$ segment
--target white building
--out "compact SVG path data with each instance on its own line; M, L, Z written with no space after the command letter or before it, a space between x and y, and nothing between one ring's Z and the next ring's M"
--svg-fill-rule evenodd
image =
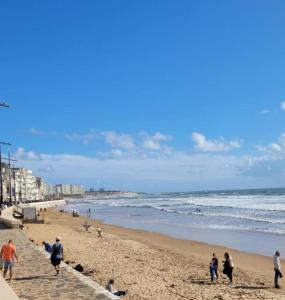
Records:
M85 190L84 186L80 185L62 184L58 184L53 187L54 193L55 195L68 196L83 195L85 194Z
M12 179L12 187L13 195L17 202L27 202L40 201L44 199L45 192L44 189L44 182L42 178L33 175L31 170L22 168L16 168L12 169Z
M55 188L51 185L44 183L43 184L43 189L44 197L47 201L48 199L52 199L56 198L54 196L54 189L52 188Z
M71 194L74 195L84 195L85 193L85 189L83 185L70 185Z
M8 164L2 162L2 189L3 201L14 202L30 202L48 200L55 199L59 199L65 196L77 196L85 194L85 189L83 185L60 184L54 185L54 186L46 184L41 177L37 177L33 175L31 170L23 168L12 168L10 169ZM1 181L0 184L1 187Z
M67 196L70 195L71 195L71 185L69 184L61 184L62 192L62 194Z

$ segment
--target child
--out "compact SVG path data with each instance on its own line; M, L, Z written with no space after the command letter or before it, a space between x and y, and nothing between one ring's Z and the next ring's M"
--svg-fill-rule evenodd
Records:
M102 237L101 230L101 228L99 227L97 227L97 231L98 237Z
M210 271L211 281L214 282L215 282L217 278L216 273L215 262L214 264L213 258L210 263Z

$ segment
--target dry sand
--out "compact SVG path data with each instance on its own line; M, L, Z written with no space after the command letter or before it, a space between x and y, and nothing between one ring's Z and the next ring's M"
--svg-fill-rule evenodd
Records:
M90 276L100 284L105 286L109 278L115 278L115 286L119 289L127 289L128 293L123 299L136 300L142 300L209 299L285 299L285 284L283 289L277 290L273 288L273 273L272 258L263 256L250 254L218 246L210 245L197 242L174 239L164 235L112 226L103 224L97 221L88 221L92 226L87 233L82 225L86 219L82 217L75 218L68 214L51 211L44 212L45 224L28 224L25 231L29 238L40 244L44 239L52 243L57 235L61 236L65 252L65 260L73 261L82 264L86 270L93 270ZM234 286L228 286L226 277L222 274L222 254L227 251L230 253L235 263L234 274ZM220 262L219 271L220 278L217 283L211 283L209 276L209 263L213 251L217 254ZM103 237L97 238L96 226L101 226Z

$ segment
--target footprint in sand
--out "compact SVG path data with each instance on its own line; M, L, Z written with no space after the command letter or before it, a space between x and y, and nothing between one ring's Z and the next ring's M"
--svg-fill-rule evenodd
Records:
M221 295L217 295L212 299L219 300L223 300L223 297Z

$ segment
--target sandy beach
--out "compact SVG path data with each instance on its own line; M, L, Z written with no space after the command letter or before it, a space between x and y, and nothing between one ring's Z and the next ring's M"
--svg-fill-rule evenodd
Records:
M57 235L61 236L65 251L65 261L73 261L73 265L80 263L98 283L104 286L110 278L114 278L116 289L129 290L124 299L133 300L152 300L197 299L285 299L285 286L281 280L281 290L273 289L273 271L272 258L259 255L250 254L227 248L197 242L176 239L160 234L107 225L97 221L88 220L88 224L93 224L87 233L82 225L87 220L82 217L74 218L71 214L61 213L54 210L49 210L44 213L45 224L28 224L24 230L27 236L39 244L44 240L52 243ZM232 256L235 264L234 273L234 286L228 286L228 281L222 273L222 256L227 251ZM213 251L217 254L220 262L219 269L220 278L217 283L211 283L209 273L209 264ZM98 239L96 229L97 225L101 228L103 237Z

